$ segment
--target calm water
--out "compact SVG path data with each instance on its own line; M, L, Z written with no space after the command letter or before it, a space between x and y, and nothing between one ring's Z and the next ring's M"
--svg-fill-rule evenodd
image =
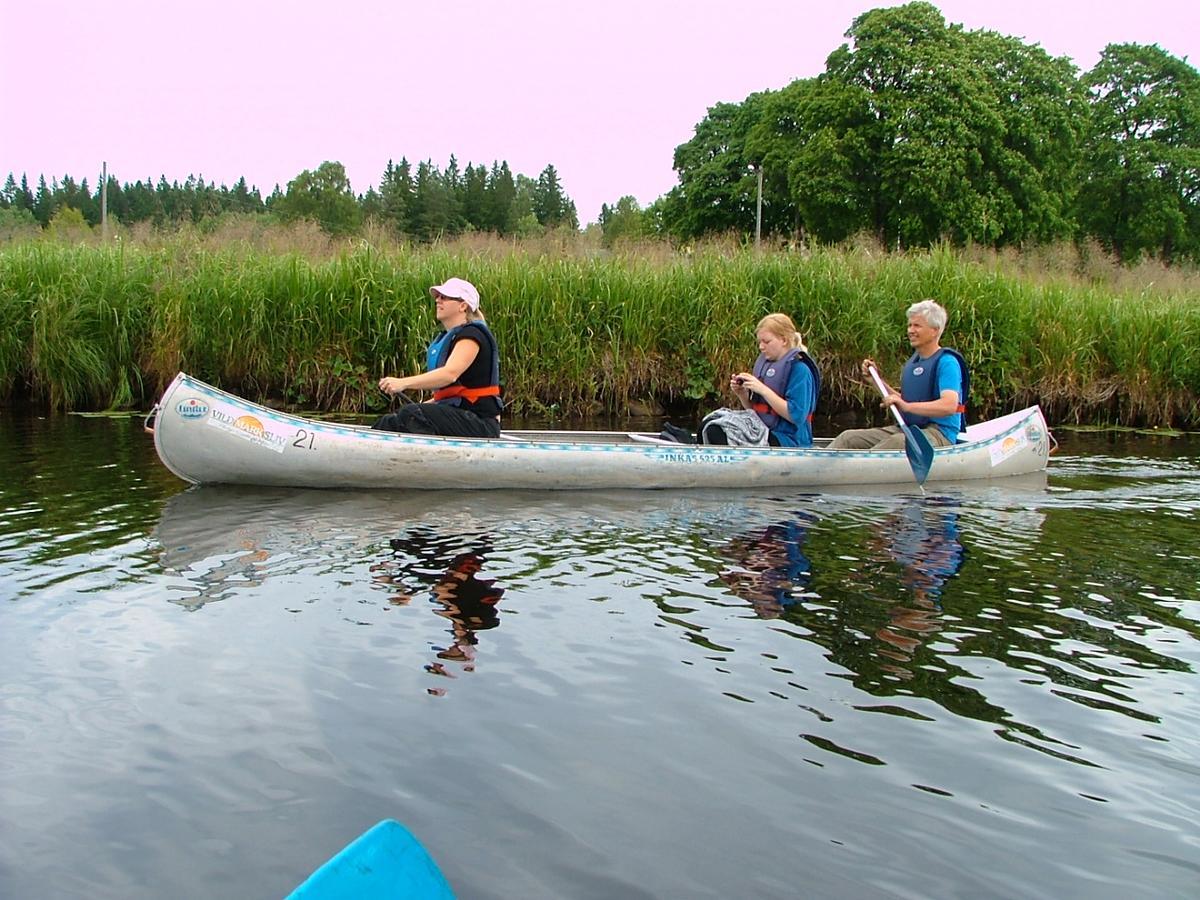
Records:
M421 838L462 898L945 897L1196 897L1200 883L1200 439L1093 439L1064 434L1048 480L873 494L376 494L184 487L159 465L135 419L0 418L0 897L280 897L351 838L384 816L400 819Z

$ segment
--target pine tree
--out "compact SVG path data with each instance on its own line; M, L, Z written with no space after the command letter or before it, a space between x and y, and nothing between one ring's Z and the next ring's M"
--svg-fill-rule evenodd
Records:
M502 163L494 162L489 177L487 189L486 220L488 228L502 235L510 234L513 225L512 208L516 193L516 186L510 169L506 161Z
M538 178L534 198L534 212L539 223L546 228L552 228L564 225L574 228L579 227L574 205L562 190L558 174L553 165L547 165Z
M406 158L402 158L400 164L394 165L390 158L380 183L381 218L388 223L399 233L403 234L409 232L412 226L411 213L414 192L409 163Z

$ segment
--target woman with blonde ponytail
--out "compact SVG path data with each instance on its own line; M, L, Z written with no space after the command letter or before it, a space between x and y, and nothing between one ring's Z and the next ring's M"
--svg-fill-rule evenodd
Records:
M791 318L783 313L772 313L761 319L755 329L760 354L751 371L736 373L730 378L730 387L741 405L741 410L721 409L707 416L700 427L700 442L708 444L763 445L793 447L808 447L812 445L811 423L820 387L819 371ZM667 423L661 437L686 443L695 442L689 432Z

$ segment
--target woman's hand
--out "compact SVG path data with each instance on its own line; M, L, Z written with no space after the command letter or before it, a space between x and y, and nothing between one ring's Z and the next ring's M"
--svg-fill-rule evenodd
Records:
M393 396L403 391L407 386L407 379L392 377L382 377L378 384L380 390L389 395Z
M742 372L732 376L730 382L730 387L739 398L745 399L751 391L757 392L761 392L763 386L760 380L750 373Z

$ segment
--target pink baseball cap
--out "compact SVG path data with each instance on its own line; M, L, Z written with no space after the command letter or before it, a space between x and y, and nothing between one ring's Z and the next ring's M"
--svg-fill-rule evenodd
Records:
M451 277L444 284L433 286L429 289L431 296L441 295L447 297L461 300L467 303L471 311L477 311L480 304L480 298L477 289L469 282L461 278Z

